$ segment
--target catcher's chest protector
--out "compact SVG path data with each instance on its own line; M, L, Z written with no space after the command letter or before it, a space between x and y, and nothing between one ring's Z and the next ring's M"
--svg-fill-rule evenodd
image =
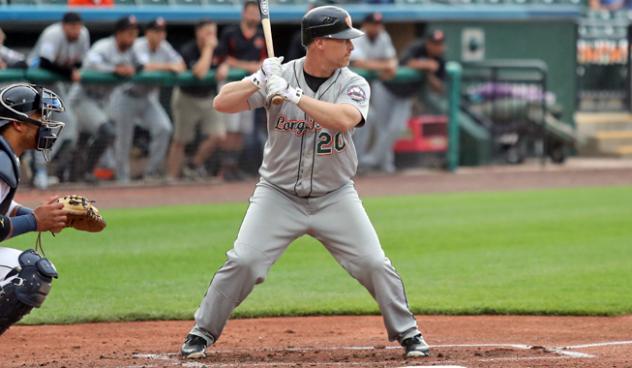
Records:
M19 166L15 155L4 138L0 136L0 180L4 181L10 188L10 190L6 197L0 203L0 214L6 215L13 199L19 183Z
M52 263L47 259L42 257L33 250L21 251L9 248L0 248L0 335L34 308L42 305L52 286L52 279L57 277L57 272Z

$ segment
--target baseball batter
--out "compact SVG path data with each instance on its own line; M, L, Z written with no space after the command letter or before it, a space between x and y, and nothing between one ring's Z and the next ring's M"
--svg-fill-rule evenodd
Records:
M214 101L215 108L222 112L231 113L264 106L267 110L269 134L260 171L261 178L250 200L250 204L233 247L227 254L227 261L215 275L195 316L195 325L186 338L181 350L183 357L200 358L205 356L206 349L218 339L231 313L248 295L256 284L263 282L269 269L294 239L307 234L319 240L344 268L368 290L378 303L383 316L389 340L401 342L407 357L429 356L429 349L407 304L402 281L383 251L376 233L362 205L352 181L357 165L357 157L351 136L355 128L363 125L367 117L370 93L367 81L347 68L352 48L351 39L362 36L362 32L352 27L350 16L345 10L331 5L310 10L302 20L302 41L307 50L306 57L281 65L281 58L267 58L259 71L241 81L226 84ZM273 95L281 95L285 101L279 105L268 104Z

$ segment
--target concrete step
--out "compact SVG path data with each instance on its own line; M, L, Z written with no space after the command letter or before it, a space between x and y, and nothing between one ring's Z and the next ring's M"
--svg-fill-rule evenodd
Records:
M594 139L597 141L597 145L598 149L608 152L617 152L617 149L622 146L632 145L632 130L627 131L602 131L598 132L594 135Z
M621 157L629 154L628 150L632 148L632 132L600 132L594 136L581 141L582 143L578 148L578 153L583 156L604 156Z
M628 130L632 131L632 114L626 113L579 113L575 115L576 126L579 137L587 137L592 135L597 132L615 130Z
M600 156L623 157L628 154L625 149L621 152L620 147L632 146L632 114L628 113L577 113L575 117L576 121L578 141L578 153L583 156Z
M575 113L575 120L577 124L606 124L610 122L621 122L632 121L632 113L622 112L615 112L611 113Z
M616 153L618 157L627 158L632 158L632 145L624 145L617 148Z

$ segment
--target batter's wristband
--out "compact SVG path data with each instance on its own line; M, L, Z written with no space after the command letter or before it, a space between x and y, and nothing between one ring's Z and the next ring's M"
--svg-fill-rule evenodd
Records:
M265 88L265 84L266 80L265 76L261 70L260 68L258 71L248 76L244 77L244 79L248 80L256 86L260 90L264 90Z
M303 95L303 93L302 89L289 86L288 88L285 96L287 100L295 104L298 104L300 100Z

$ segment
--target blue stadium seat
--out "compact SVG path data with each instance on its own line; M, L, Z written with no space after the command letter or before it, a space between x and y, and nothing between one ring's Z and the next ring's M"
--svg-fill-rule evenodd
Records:
M173 2L177 5L182 6L196 5L198 6L203 5L207 5L201 0L176 0Z
M154 5L160 5L162 6L171 4L169 0L141 0L139 4L151 6Z
M35 0L8 0L8 4L13 5L37 5L37 1Z
M136 0L115 0L115 4L118 5L135 5L137 4Z
M429 0L396 0L396 3L405 4L429 4L432 2Z

